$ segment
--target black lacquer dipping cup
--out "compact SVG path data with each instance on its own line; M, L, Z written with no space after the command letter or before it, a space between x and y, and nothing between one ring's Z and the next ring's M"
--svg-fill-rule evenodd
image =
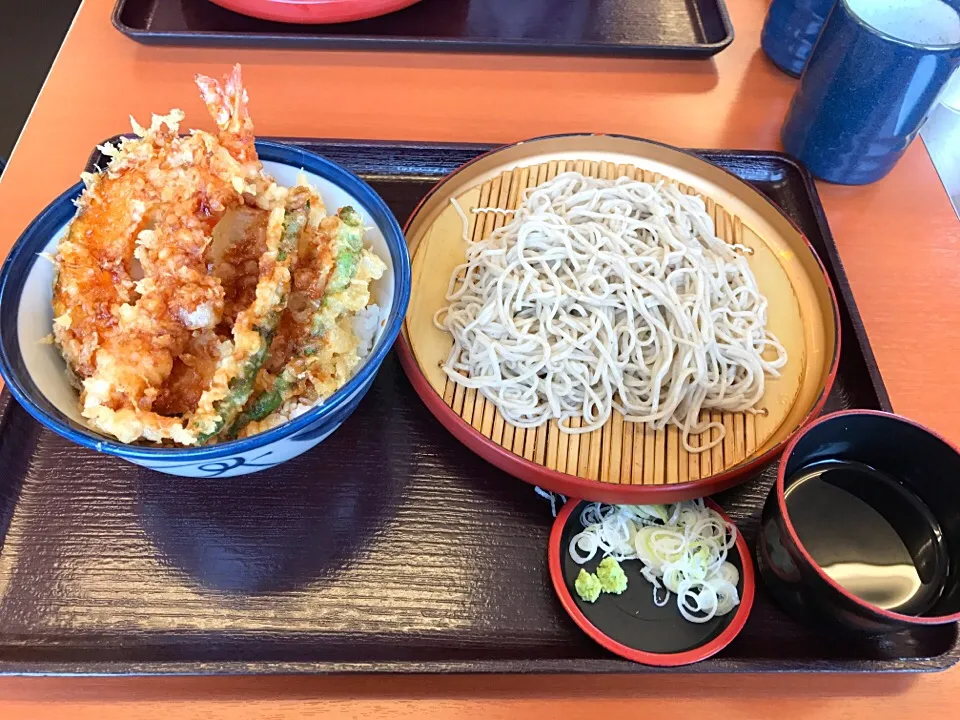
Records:
M769 591L784 609L799 620L832 631L838 629L874 635L920 625L943 624L960 620L960 454L950 443L916 423L888 413L856 410L830 414L807 426L788 446L780 462L777 480L765 504L756 548L759 571Z

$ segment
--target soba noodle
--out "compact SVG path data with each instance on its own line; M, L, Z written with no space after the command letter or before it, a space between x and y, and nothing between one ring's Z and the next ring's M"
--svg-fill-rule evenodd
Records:
M649 424L658 429L672 423L680 429L687 451L700 452L723 440L723 424L700 419L701 410L754 411L764 392L765 375L776 376L787 360L785 349L767 329L767 305L744 255L753 251L719 239L701 198L682 194L673 184L649 184L628 178L600 180L569 172L527 191L515 217L485 240L473 242L466 237L466 216L454 202L465 224L466 261L453 272L446 297L449 305L436 313L435 324L452 335L454 345L442 369L454 382L476 389L497 406L508 423L530 429L555 418L565 433L586 433L601 427L616 410L627 420ZM720 437L691 446L688 436L718 427ZM573 418L583 419L579 428L569 424Z

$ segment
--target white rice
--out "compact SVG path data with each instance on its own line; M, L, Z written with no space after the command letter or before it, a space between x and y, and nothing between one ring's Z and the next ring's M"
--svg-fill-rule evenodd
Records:
M381 308L375 303L368 305L365 309L354 316L352 328L359 341L357 352L358 356L361 360L367 357L372 350L375 343L380 321Z

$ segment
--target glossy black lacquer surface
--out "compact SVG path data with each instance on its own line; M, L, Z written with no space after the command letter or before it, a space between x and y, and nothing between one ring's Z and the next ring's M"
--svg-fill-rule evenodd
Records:
M621 567L628 579L627 588L620 594L603 593L593 602L584 601L575 590L576 579L582 570L595 574L604 554L600 552L584 564L577 563L570 555L569 546L574 537L585 528L579 516L588 503L581 502L567 519L558 547L560 566L565 584L575 605L594 627L609 638L627 647L649 653L664 654L682 653L702 647L716 638L728 627L735 616L735 611L701 623L688 622L677 609L677 595L671 595L666 603L659 606L654 602L653 587L641 574L642 564L638 561L623 561ZM728 555L728 561L736 567L739 574L737 589L741 597L744 592L743 565L735 547Z
M547 570L547 541L552 521L549 505L526 484L505 475L456 442L422 405L391 353L366 399L339 430L311 452L266 474L216 480L176 479L79 448L42 429L4 393L0 418L0 666L1 672L225 673L370 671L377 672L654 672L609 654L576 628L554 596ZM745 630L722 653L683 672L940 670L960 657L956 626L914 629L875 640L838 641L790 620L760 588ZM889 406L809 177L789 159L774 153L706 152L704 156L754 183L798 221L825 260L841 299L844 339L840 372L827 409ZM305 145L367 177L403 220L434 182L483 150L481 146L432 146L314 141ZM773 480L773 467L718 498L753 547L762 503Z
M949 622L954 629L960 614L960 453L925 428L895 416L875 413L840 413L809 426L786 451L780 472L785 502L781 502L775 485L762 511L761 539L755 551L762 578L779 603L802 621L821 626L827 631L845 630L866 633L891 632L918 622ZM879 609L820 573L817 566L832 558L844 564L846 577L859 572L874 581L891 574L891 559L885 557L882 568L870 568L868 554L878 548L869 533L877 534L876 526L860 521L856 532L846 536L833 532L835 543L846 542L847 547L834 547L830 558L814 553L817 528L809 525L789 497L804 481L803 468L820 466L829 461L841 461L869 468L872 472L842 477L843 486L868 504L900 539L923 581L932 586L919 590L923 597L899 607ZM902 569L899 584L906 585ZM826 517L831 508L819 510ZM846 522L856 521L849 512Z
M112 21L117 29L141 43L164 45L303 47L346 49L531 53L644 57L700 58L714 55L733 41L733 31L723 0L423 0L410 8L371 20L331 25L297 25L269 22L233 13L204 0L118 0Z

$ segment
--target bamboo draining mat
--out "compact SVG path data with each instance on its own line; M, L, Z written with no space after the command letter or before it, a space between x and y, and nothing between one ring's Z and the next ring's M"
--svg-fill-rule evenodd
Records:
M760 413L703 412L700 419L723 423L725 434L722 442L703 452L688 452L683 446L680 430L673 426L654 431L648 424L628 422L616 411L602 428L580 435L561 432L554 420L535 429L517 428L506 422L496 407L481 394L435 373L426 373L448 407L484 437L523 458L545 468L591 480L624 485L662 485L697 481L737 466L757 453L783 422L800 389L801 371L796 368L768 386ZM648 182L667 180L659 174L630 165L584 160L558 160L508 170L459 197L469 220L468 236L477 241L484 239L510 219L508 214L491 212L472 213L471 208L516 209L523 199L523 192L570 170L594 177L614 179L625 175ZM789 285L789 280L767 247L744 228L743 223L709 198L703 198L715 223L718 236L731 243L746 243L762 260L771 286ZM411 345L420 365L442 363L450 346L440 347L411 333ZM803 333L788 332L781 337L795 366L803 364ZM432 262L430 273L419 273L419 282L446 285L450 273L434 272ZM690 438L693 447L720 437L718 428ZM785 325L801 324L799 308L792 308ZM797 303L791 292L776 292L778 303ZM439 232L447 246L451 243L450 226ZM462 242L458 232L455 240L462 258ZM679 183L681 192L699 194ZM572 419L571 426L580 427L580 419ZM426 252L424 243L417 248L417 253ZM763 291L765 283L757 276Z

